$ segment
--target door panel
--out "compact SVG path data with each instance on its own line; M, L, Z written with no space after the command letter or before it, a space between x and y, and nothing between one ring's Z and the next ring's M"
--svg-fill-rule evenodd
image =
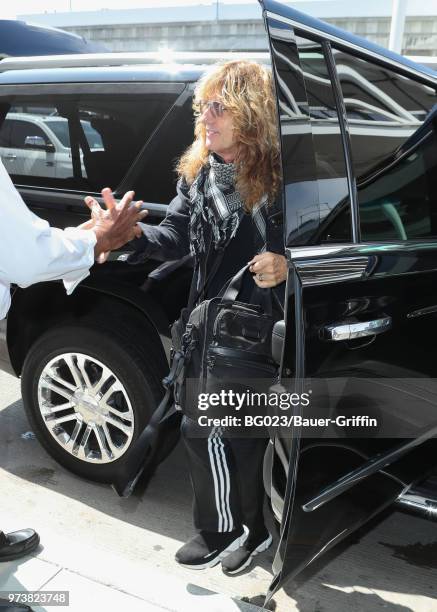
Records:
M437 465L437 447L431 438L437 434L437 385L434 354L437 344L437 240L432 242L371 244L307 247L288 250L294 299L289 299L289 320L294 320L301 333L296 335L287 325L285 365L296 373L295 388L302 379L315 392L314 403L305 409L304 417L325 416L333 419L342 415L349 418L366 415L377 420L377 428L339 426L319 432L313 437L301 427L279 431L274 442L290 462L282 521L282 538L275 560L276 579L272 586L272 592L286 579L296 574L318 556L392 502L415 480ZM392 324L377 334L366 337L335 341L327 339L326 328L366 323L388 318ZM341 392L334 392L337 384Z
M437 448L432 438L437 434L437 389L433 356L437 338L437 188L437 164L436 113L429 113L435 100L435 88L384 69L376 70L358 58L354 63L343 49L343 56L315 33L307 34L297 26L298 17L294 16L294 31L284 18L273 19L280 6L268 2L268 26L278 98L294 99L293 113L279 103L283 154L287 254L290 268L287 284L286 328L280 389L297 392L310 389L314 392L310 406L294 408L292 417L333 419L333 423L311 429L295 423L271 432L269 481L272 507L282 529L274 564L275 577L268 596L322 553L397 499L416 480L437 465ZM301 162L294 163L293 154L302 142L306 143L305 156L300 155ZM362 99L350 92L353 85L365 93ZM349 419L349 427L336 421L339 415ZM364 417L375 420L377 426L369 426ZM298 141L299 128L306 139Z

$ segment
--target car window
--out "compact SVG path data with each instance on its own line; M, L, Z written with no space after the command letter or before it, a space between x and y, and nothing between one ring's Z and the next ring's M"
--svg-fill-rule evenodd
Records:
M363 241L405 240L437 235L437 228L433 218L437 213L437 201L433 175L437 168L437 150L432 118L430 112L437 100L436 92L434 88L369 61L365 61L350 54L334 49L334 55L345 104L351 141L353 169L356 177L359 208L361 237ZM341 238L348 223L348 212L345 207L343 213L337 216L325 238L336 241Z
M11 124L10 147L22 149L28 148L25 143L26 137L37 137L42 138L45 144L49 144L50 141L44 131L37 125L31 122L23 120L12 120Z
M282 145L283 180L286 196L286 244L296 246L317 240L323 220L332 214L349 196L345 157L339 121L339 115L324 49L321 43L300 31L293 32L285 25L276 21L271 23L272 39L272 53L275 63L275 72ZM350 239L350 231L344 239Z
M70 140L68 123L67 119L54 119L46 118L45 123L53 132L64 147L70 147Z
M83 128L86 139L90 148L93 149L103 149L103 144L101 136L98 131L93 128L90 121L81 120L81 124Z
M339 123L338 113L327 65L322 47L319 43L297 36L296 40L298 47L300 63L305 83L308 107L303 111L309 115L310 119L315 156L316 174L318 184L320 215L321 221L349 197L345 159ZM344 238L350 239L350 231Z
M60 119L51 119L49 118L45 120L46 125L53 131L64 147L70 147L70 136L68 122L66 119L58 118ZM81 120L81 124L90 149L102 149L103 145L101 137L97 130L93 129L89 121Z
M191 96L187 96L185 103L174 107L159 131L148 145L146 153L132 175L124 185L124 189L134 189L137 198L147 202L167 204L176 196L176 190L177 176L175 168L178 159L193 141L194 131L194 123Z
M129 169L165 114L178 97L174 89L160 91L158 85L152 92L129 94L80 94L46 95L14 97L0 132L4 141L7 137L8 122L14 122L11 139L16 146L24 147L25 136L44 136L46 142L52 140L58 144L49 165L34 157L10 161L1 156L16 185L28 185L71 190L98 192L105 186L116 188ZM45 131L27 128L32 117L43 123ZM6 103L6 97L2 97L1 102ZM14 128L16 124L27 127Z
M275 21L273 27L272 48L272 56L274 60L274 72L278 105L283 179L286 204L285 212L286 232L286 242L288 246L306 244L317 229L320 223L319 195L317 185L317 176L312 133L311 116L308 106L304 77L300 65L299 51L294 34L287 25Z
M429 121L429 130L425 130L423 138L417 139L414 134L400 149L398 158L390 165L360 184L358 191L361 223L362 240L404 240L437 236L437 140L433 124Z

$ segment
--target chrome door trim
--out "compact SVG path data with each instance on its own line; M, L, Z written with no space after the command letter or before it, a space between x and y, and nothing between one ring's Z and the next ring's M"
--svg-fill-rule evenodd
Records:
M365 462L363 465L348 473L324 489L318 494L303 505L302 508L305 512L312 512L351 488L366 478L382 470L428 440L437 435L437 426L434 426L422 435L405 443L400 444L395 448L379 455Z
M414 492L414 486L406 492L401 494L395 504L402 510L407 510L415 513L427 519L433 520L437 519L437 499L423 496Z
M421 252L421 253L437 251L437 240L432 241L424 239L411 241L335 244L317 246L295 247L286 247L286 255L289 268L295 271L301 280L303 287L313 285L364 279L373 274L377 277L385 273L375 270L380 255L395 254L407 256L411 253ZM426 271L437 270L437 259L434 264ZM420 272L412 269L402 273L415 273Z
M309 261L295 261L294 265L304 287L315 285L321 285L349 280L360 279L365 277L368 271L371 258L363 256L364 257L352 257L321 259L316 259Z
M392 320L390 316L382 317L381 318L368 321L351 321L349 322L345 321L324 326L322 333L322 339L326 341L343 341L372 336L377 335L389 330L392 325Z
M381 242L341 243L316 246L286 247L286 255L290 266L293 266L299 260L315 258L321 258L323 259L335 256L339 257L362 256L376 255L378 251L385 254L391 252L402 251L406 253L413 252L418 250L425 251L437 250L437 240L431 241L423 238L423 240Z
M436 313L437 311L437 305L434 305L430 306L414 310L414 311L407 313L407 319L416 318Z

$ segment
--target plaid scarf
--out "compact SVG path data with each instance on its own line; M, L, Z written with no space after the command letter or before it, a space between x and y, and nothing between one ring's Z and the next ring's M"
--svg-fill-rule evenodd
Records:
M189 225L191 252L194 256L206 252L205 235L205 228L210 226L212 233L212 238L215 249L224 248L235 235L244 212L243 202L239 192L235 189L235 164L220 162L214 155L210 153L209 164L201 170L189 189L189 195L191 203L190 226ZM266 221L264 210L267 204L267 196L265 196L252 209L252 219L259 233L264 246L260 251L266 250Z

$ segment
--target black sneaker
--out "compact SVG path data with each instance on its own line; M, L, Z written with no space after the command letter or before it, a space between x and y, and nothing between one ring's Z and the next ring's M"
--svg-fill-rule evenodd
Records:
M259 553L263 552L269 548L272 542L272 537L269 532L266 530L258 535L252 535L250 534L242 546L227 556L222 562L222 569L225 574L232 575L239 573L248 567L251 563L253 558Z
M202 531L195 536L178 550L175 556L176 561L183 566L192 569L204 569L215 566L227 555L236 550L243 544L247 537L248 531L242 527L240 529L229 532L210 532Z

